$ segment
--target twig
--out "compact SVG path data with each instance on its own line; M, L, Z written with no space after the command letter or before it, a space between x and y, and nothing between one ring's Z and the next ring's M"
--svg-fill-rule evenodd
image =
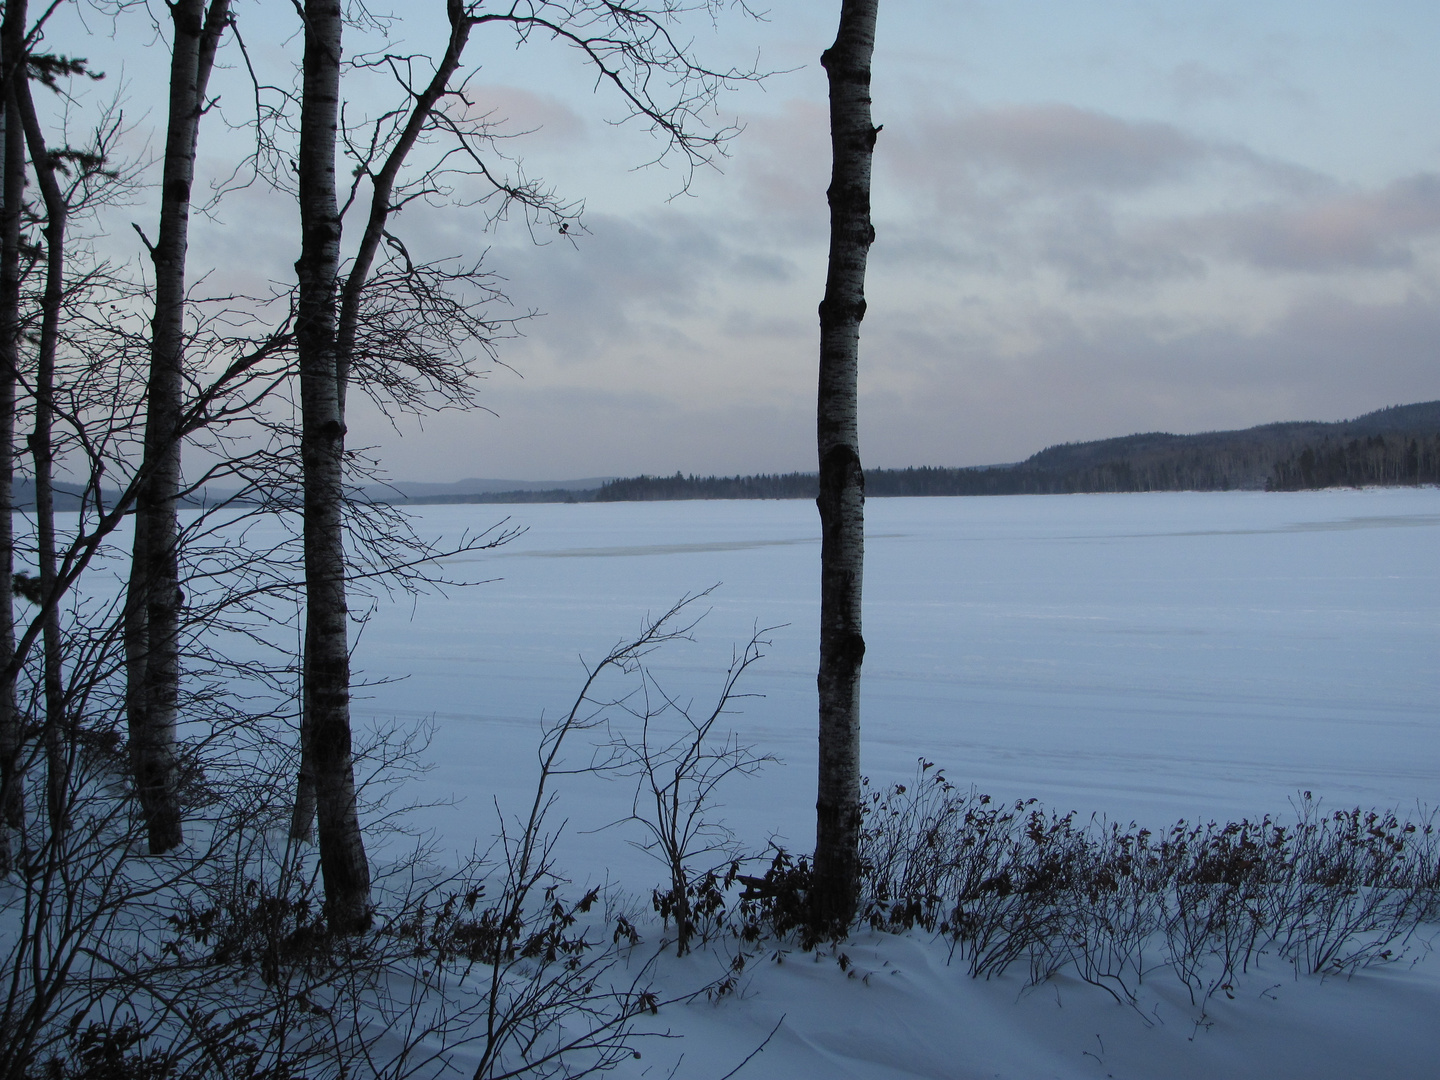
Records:
M766 1038L756 1047L734 1068L723 1076L719 1080L730 1080L756 1056L763 1051L776 1033L788 1014L782 1014Z

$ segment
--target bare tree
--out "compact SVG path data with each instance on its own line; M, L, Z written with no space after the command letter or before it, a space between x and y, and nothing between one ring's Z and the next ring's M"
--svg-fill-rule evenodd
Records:
M477 905L481 880L446 900L455 919L432 955L396 933L352 937L371 917L356 790L364 787L366 748L351 749L346 598L369 580L422 578L435 546L366 545L394 519L347 520L316 496L344 490L344 387L348 380L399 407L468 400L467 369L455 359L491 329L466 303L485 282L468 268L415 262L385 224L408 202L443 192L445 163L400 176L409 148L443 134L483 177L484 121L469 129L435 102L457 93L458 49L427 101L424 78L406 87L405 107L345 150L362 164L348 197L335 185L341 5L309 0L301 156L304 234L296 324L249 340L213 305L185 294L185 226L206 65L204 37L194 62L177 55L160 230L151 249L158 289L92 296L83 234L88 178L107 173L104 153L75 150L30 97L30 81L86 73L76 62L30 54L23 2L6 2L7 112L0 301L14 289L16 304L0 308L0 382L13 377L39 492L35 534L9 538L3 557L40 560L38 603L0 664L4 685L22 685L24 722L0 732L6 794L30 809L21 838L22 867L0 896L0 1077L23 1080L53 1055L75 1062L99 1045L120 1069L277 1075L371 1060L374 1040L397 1032L406 1041L384 1075L412 1075L406 1056L434 1055L434 1030L461 1046L483 1043L479 1075L576 1074L620 1060L630 1020L658 1003L622 960L635 941L590 915L600 948L570 926L598 897L557 909L542 812L500 841L502 886L488 906ZM315 859L279 834L285 778L294 772L290 705L271 693L298 658L219 666L240 632L273 642L285 634L273 600L297 589L296 546L304 550L305 589L320 597L307 624L309 743L316 768L325 910L311 903ZM211 476L246 477L264 512L295 520L297 475L293 445L239 451L232 430L291 435L266 412L266 394L293 377L295 349L300 361L303 533L252 552L229 513L176 524L175 503ZM640 8L591 3L529 9L595 21L563 38L617 76L633 70L636 101L657 69L624 66L665 37L642 19L630 53L606 43ZM150 525L131 555L136 587L120 597L80 580L136 507ZM342 215L358 194L369 194L370 224L349 273L338 257ZM543 191L495 175L499 203L523 203L535 220L568 212ZM221 463L179 488L179 443L187 438L215 450ZM434 894L423 887L409 899L386 896L392 928L423 922ZM79 513L55 518L56 478L82 477ZM450 3L452 45L480 23L479 7ZM202 10L190 0L173 0L178 55L192 50L182 18ZM156 862L142 853L178 843L181 811L194 825L188 842ZM21 790L22 767L49 761L46 782ZM39 202L23 207L27 151ZM501 22L523 38L545 25L513 18ZM207 30L217 38L226 0L214 0ZM186 716L186 741L172 748L176 711ZM137 777L144 814L137 814L125 781ZM408 976L420 997L386 996ZM371 758L369 767L395 776L397 762ZM135 719L130 753L122 753L124 721ZM128 1050L149 1038L160 1059ZM205 562L227 540L243 550ZM652 626L632 650L667 636ZM148 334L138 313L155 304Z
M878 130L871 121L870 73L878 0L843 0L837 41L821 56L829 81L833 165L828 197L831 213L831 233L826 291L819 309L821 332L817 426L819 469L818 505L822 528L819 692L819 768L812 915L817 929L839 931L848 926L855 915L859 886L858 846L861 823L859 748L860 674L865 648L861 628L864 480L858 445L858 330L866 309L864 282L868 250L875 236L870 214L871 160Z
M636 778L631 815L616 824L633 822L641 827L642 840L631 842L663 863L669 876L668 887L654 889L653 904L664 920L675 922L677 955L686 955L695 936L704 941L724 909L724 881L734 879L742 856L732 831L716 818L719 788L733 777L752 775L776 758L741 742L734 730L717 733L716 724L743 695L736 689L747 668L761 659L771 628L757 629L743 649L735 652L713 708L698 711L666 691L640 655L628 662L639 682L632 692L613 701L616 711L625 713L639 728L633 735L613 724L608 752L595 763L595 770ZM709 595L710 591L683 599L665 618L671 618L690 603ZM688 640L693 621L680 632Z
M179 0L169 5L173 28L168 125L162 180L160 221L156 241L147 245L156 274L143 465L144 479L137 498L132 563L125 619L128 679L127 706L134 785L147 823L150 853L161 854L182 842L182 825L176 786L175 738L180 675L179 639L182 590L179 575L176 505L181 483L181 423L184 405L186 281L189 215L200 119L205 107L205 90L229 9L229 0L211 0L207 14L205 0Z
M363 376L359 385L386 404L414 407L435 393L447 405L470 404L474 391L461 343L485 349L495 328L472 312L465 291L491 292L479 270L416 263L389 227L395 214L417 200L444 197L449 174L480 177L491 185L496 217L517 203L531 220L559 225L575 212L535 183L507 179L492 160L494 137L485 121L456 119L473 110L441 108L448 100L469 106L460 62L475 27L510 28L521 42L547 37L577 50L624 102L694 168L729 135L695 123L720 88L751 73L713 71L696 64L670 33L670 25L688 6L666 0L661 3L543 0L488 12L481 3L446 0L449 36L428 80L413 79L414 59L386 54L352 63L384 69L406 87L406 105L382 116L363 133L340 130L343 13L334 0L306 0L305 51L297 179L303 232L296 328L300 356L307 614L301 776L291 834L307 834L312 794L328 905L338 928L366 926L369 880L350 772L349 665L344 552L345 394L353 374ZM369 184L368 216L355 258L342 274L340 244L344 212L360 201L362 181ZM407 183L400 176L414 147L438 134L449 147ZM355 180L342 204L336 181L336 142L343 136Z
M327 917L333 930L344 933L363 930L370 922L370 875L356 805L349 708L350 676L342 515L345 425L339 390L336 317L341 231L336 179L336 142L339 119L343 16L339 0L305 0L303 91L298 169L302 246L297 266L299 288L296 326L302 410L303 515L306 600L304 738L316 793L319 847Z
M29 441L34 470L40 596L48 599L58 596L53 474L54 464L54 379L64 292L67 222L70 208L56 167L61 159L48 145L33 102L27 70L18 70L12 80L32 166L44 205L45 278L33 384L34 426ZM58 605L50 601L42 609L44 720L43 724L47 774L47 804L52 832L65 829L68 764L65 743L65 714ZM6 16L16 21L12 32L18 40L26 25L26 0L8 0ZM20 62L27 68L37 59L25 52ZM82 170L93 163L79 161Z
M4 74L0 87L0 121L3 125L3 145L0 149L0 191L4 201L0 211L0 874L9 870L13 860L11 832L22 828L24 816L23 774L21 770L22 723L16 709L15 676L9 663L15 652L14 611L14 495L16 406L19 359L21 270L20 225L25 183L25 155L24 136L13 89L14 80L23 77L23 24L13 18L9 4L0 31L0 68Z

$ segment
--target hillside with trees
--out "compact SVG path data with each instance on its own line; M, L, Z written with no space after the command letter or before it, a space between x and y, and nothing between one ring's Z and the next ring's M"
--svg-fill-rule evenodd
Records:
M1317 446L1309 446L1288 459L1276 463L1274 473L1267 484L1267 490L1287 491L1343 486L1390 486L1440 483L1440 435L1408 435L1402 432L1353 438L1348 441L1325 439Z
M1440 484L1440 401L1390 407L1342 422L1280 422L1242 430L1180 435L1159 432L1051 446L1016 464L966 468L926 467L865 470L866 495L872 497L1099 493L1163 491L1294 490L1341 486ZM675 476L614 479L591 492L557 492L569 501L641 501L691 499L769 499L814 498L818 490L816 474L796 473L725 477ZM510 501L507 493L498 493L482 501Z

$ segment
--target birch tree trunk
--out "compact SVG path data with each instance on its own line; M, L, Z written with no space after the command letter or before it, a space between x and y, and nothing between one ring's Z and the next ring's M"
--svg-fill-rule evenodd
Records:
M861 666L865 649L861 628L864 480L858 446L858 330L865 313L864 281L868 250L875 237L870 215L871 160L878 130L871 121L870 73L878 0L843 0L837 40L821 57L829 82L833 167L828 199L832 218L826 291L819 309L821 332L817 425L819 468L818 505L822 531L819 695L819 768L811 914L815 928L838 933L849 927L855 913L859 886L858 846L860 825L859 702Z
M447 46L428 85L415 95L407 120L378 171L370 173L372 192L369 214L359 246L343 285L337 281L338 268L329 270L333 303L327 349L332 357L337 399L334 407L343 442L346 390L359 327L361 298L394 205L392 199L397 177L443 96L449 91L450 81L457 71L474 22L457 0L449 0L447 7L451 27ZM302 659L301 763L291 827L291 838L309 842L318 804L316 746L313 687L321 685L313 679L311 621L307 619L305 654ZM333 172L330 178L330 213L335 203ZM335 245L337 250L341 228L338 217L335 222ZM302 203L307 190L302 179ZM316 214L325 211L316 203ZM331 159L333 163L333 126Z
M156 275L142 483L136 504L134 548L126 612L127 688L131 757L137 793L147 825L150 852L158 855L181 844L183 836L175 748L180 671L179 636L183 595L179 578L177 500L181 479L181 421L184 387L186 268L191 190L205 89L228 14L229 0L212 0L207 17L205 0L178 0L170 5L173 33L167 137L162 177L160 223L156 241L150 251Z
M18 70L12 80L30 157L46 211L44 234L46 253L42 316L34 379L34 427L29 439L33 462L36 498L37 552L42 610L43 692L44 708L43 737L47 767L46 792L52 835L58 835L67 829L69 758L72 749L62 677L62 645L59 620L53 474L54 378L59 336L59 320L63 299L66 231L68 207L37 115L25 71ZM16 13L23 27L25 3L10 0Z
M340 0L306 0L302 111L298 172L303 251L297 264L299 291L296 323L302 403L303 527L306 599L304 722L315 791L317 832L329 925L338 933L363 931L370 923L370 874L359 823L354 779L349 706L350 677L342 513L344 434L336 344L336 302L341 228L336 191L336 157L342 22Z
M10 830L19 830L24 824L24 795L21 765L22 732L16 708L15 679L9 670L15 650L13 577L14 569L13 484L15 461L14 439L19 351L20 220L25 180L25 153L23 132L11 82L22 75L23 22L15 22L8 4L5 21L0 27L0 124L4 127L0 142L0 195L4 195L0 210L0 875L16 864Z
M289 836L292 840L308 844L314 841L314 821L316 813L315 779L308 706L310 681L307 653L308 645L308 630L302 633L299 659L301 688L299 718L300 726L300 756Z

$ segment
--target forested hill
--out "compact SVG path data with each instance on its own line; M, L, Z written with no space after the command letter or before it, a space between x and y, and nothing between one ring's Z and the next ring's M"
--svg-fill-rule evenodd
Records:
M1181 490L1278 490L1347 485L1440 483L1440 401L1386 408L1349 421L1276 423L1243 430L1185 435L1151 433L1049 447L1018 464L975 468L866 469L866 494L872 496L1031 494ZM722 477L676 475L665 477L639 477L609 481L590 495L597 501L700 499L814 498L817 477L807 473Z
M1019 464L967 468L924 467L866 470L866 492L870 497L1031 494L1184 490L1292 490L1317 487L1440 483L1440 401L1390 407L1348 421L1275 423L1243 430L1183 435L1151 433L1048 447ZM638 501L701 499L813 499L818 492L815 473L793 473L743 476L646 476L586 482L590 486L496 491L414 493L408 498L387 498L378 488L368 492L371 498L412 503Z

